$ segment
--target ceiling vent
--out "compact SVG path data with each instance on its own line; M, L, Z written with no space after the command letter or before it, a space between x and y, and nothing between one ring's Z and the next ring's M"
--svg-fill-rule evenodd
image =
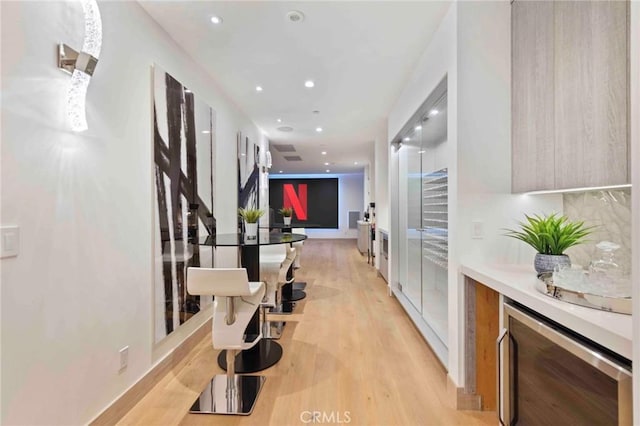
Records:
M294 10L287 12L287 18L290 22L295 23L299 23L305 20L305 16L302 12Z
M284 156L284 159L288 161L302 161L302 158L299 156Z
M281 126L276 129L282 132L292 132L294 129L292 127L288 126Z
M276 151L281 152L295 152L295 148L293 145L289 144L272 144L272 146Z

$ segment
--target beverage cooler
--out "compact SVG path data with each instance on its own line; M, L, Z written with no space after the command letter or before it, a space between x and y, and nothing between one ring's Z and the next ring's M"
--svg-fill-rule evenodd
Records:
M632 383L631 362L513 301L504 305L504 326L499 339L498 371L500 425L632 425Z

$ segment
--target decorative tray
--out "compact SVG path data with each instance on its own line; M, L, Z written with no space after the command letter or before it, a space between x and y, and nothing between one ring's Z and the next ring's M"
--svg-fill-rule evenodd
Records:
M564 288L553 283L553 274L550 272L538 274L537 289L544 294L550 297L570 303L595 309L630 315L632 314L632 297L614 297L583 292L577 290Z

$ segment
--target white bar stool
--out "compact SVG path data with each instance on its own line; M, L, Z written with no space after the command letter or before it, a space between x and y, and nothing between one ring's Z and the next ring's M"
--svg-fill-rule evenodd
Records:
M238 268L196 268L190 267L187 271L187 288L189 293L195 295L213 295L212 339L213 349L226 349L227 375L215 375L200 396L191 407L190 413L217 414L248 415L253 411L257 398L265 380L264 376L235 375L235 358L238 351L253 348L262 337L262 333L250 341L246 341L245 331L252 317L258 308L265 292L265 285L261 282L249 282L246 269Z
M301 266L300 261L300 257L302 252L303 244L304 246L304 241L300 241L292 244L294 248L296 251L296 257L294 263L294 269L299 269ZM293 228L291 233L306 235L306 231L305 228Z
M290 312L284 312L282 298L282 287L292 281L287 281L287 274L295 258L295 250L289 247L289 245L285 245L286 249L286 256L284 260L281 264L277 275L273 281L267 283L267 287L275 287L274 298L272 304L263 303L262 310L262 329L263 337L267 339L280 339L285 321L267 321L266 313L286 314ZM273 279L274 277L269 278Z

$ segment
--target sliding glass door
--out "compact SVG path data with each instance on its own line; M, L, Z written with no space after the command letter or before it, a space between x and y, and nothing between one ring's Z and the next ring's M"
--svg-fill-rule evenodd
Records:
M403 138L402 147L399 151L400 191L399 209L400 213L400 256L402 260L400 270L400 281L403 293L418 311L421 312L422 299L421 256L421 230L422 226L420 206L421 196L421 129L415 129Z
M429 336L439 342L430 342L444 348L448 346L447 324L448 284L448 181L447 124L447 99L446 83L429 98L396 139L398 159L398 275L399 289L429 328Z

